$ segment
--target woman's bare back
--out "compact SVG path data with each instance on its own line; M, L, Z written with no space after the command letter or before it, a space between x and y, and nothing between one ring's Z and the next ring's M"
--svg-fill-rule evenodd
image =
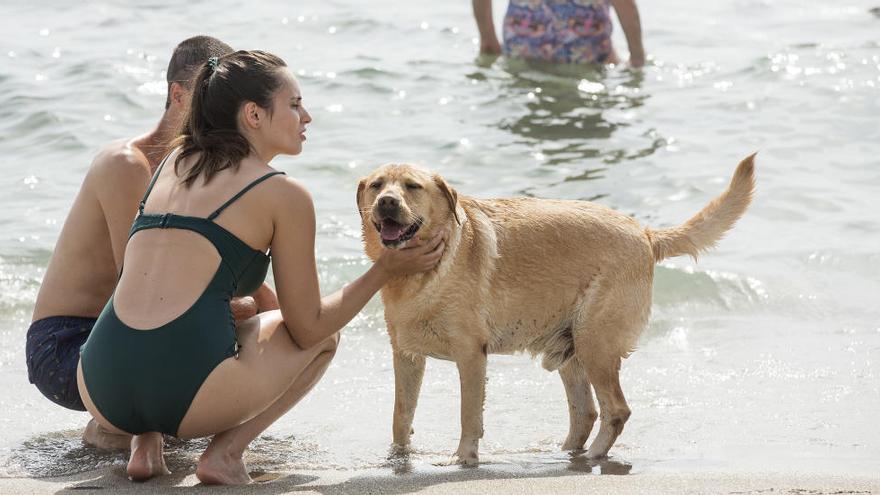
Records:
M174 320L194 304L210 282L221 262L221 257L212 243L203 235L193 231L179 228L160 228L138 231L131 237L126 247L123 269L114 298L114 307L120 319L133 328L144 330L154 329ZM206 185L201 178L187 188L175 172L174 161L178 153L172 153L160 172L144 206L144 214L166 214L207 219L216 210L255 180L273 171L268 166L245 160L236 170L228 169L218 172ZM256 188L239 198L212 220L255 250L266 253L272 238L272 222L267 201L260 197L260 189ZM189 157L181 162L180 172L184 172L196 157Z

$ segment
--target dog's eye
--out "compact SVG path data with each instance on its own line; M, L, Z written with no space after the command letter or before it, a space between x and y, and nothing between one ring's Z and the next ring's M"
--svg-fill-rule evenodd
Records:
M406 186L407 189L412 190L422 189L422 187L420 184L414 183L407 183Z
M370 184L370 188L374 189L378 189L382 187L382 183L381 181L377 181Z

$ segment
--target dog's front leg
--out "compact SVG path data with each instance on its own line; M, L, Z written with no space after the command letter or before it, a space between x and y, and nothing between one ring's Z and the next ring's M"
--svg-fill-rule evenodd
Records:
M397 350L393 350L393 360L395 379L395 401L393 419L393 442L396 446L405 447L409 445L412 431L412 424L425 368L425 357L423 356L405 354Z
M476 345L470 351L458 356L456 360L460 376L461 392L461 437L455 461L464 464L476 464L478 460L479 439L483 437L483 410L485 394L486 365L487 361L486 349L485 345Z

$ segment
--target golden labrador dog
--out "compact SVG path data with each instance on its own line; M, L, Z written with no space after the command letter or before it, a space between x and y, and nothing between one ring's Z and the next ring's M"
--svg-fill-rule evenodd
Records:
M619 383L620 361L632 352L650 316L654 264L662 259L687 254L693 257L712 247L746 210L754 190L754 154L740 163L727 190L681 226L664 229L643 228L633 218L590 202L525 198L484 200L460 196L438 174L406 164L389 164L380 168L359 182L357 194L366 254L375 261L382 249L400 249L416 235L426 239L436 232L444 232L447 246L436 270L391 280L381 291L393 353L395 380L393 443L408 446L414 414L424 372L426 356L454 361L459 369L461 392L461 439L455 456L458 463L477 463L479 440L482 436L487 354L523 351L543 356L543 368L559 371L569 403L570 423L563 450L582 450L599 415L592 396L595 389L601 413L600 430L587 451L588 458L605 457L631 415Z

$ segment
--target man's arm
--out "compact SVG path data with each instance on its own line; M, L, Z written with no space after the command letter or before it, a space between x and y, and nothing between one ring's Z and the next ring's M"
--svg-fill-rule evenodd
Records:
M121 272L125 248L131 227L138 210L138 206L151 179L150 167L146 157L138 151L126 145L117 149L112 149L101 153L96 159L89 173L94 175L94 186L108 229L117 273Z
M632 67L638 68L643 66L645 62L645 54L642 39L639 12L635 0L610 0L616 12L627 40L630 56L629 62Z

